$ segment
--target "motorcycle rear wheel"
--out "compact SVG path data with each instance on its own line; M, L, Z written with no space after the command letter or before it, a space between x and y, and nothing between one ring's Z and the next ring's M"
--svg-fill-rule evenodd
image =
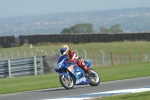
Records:
M98 74L95 70L91 69L91 71L94 75L95 73L95 77L90 78L90 84L88 85L94 86L98 86L100 83L100 78Z
M66 89L72 89L74 86L74 82L72 77L70 76L68 80L64 75L60 75L62 76L59 76L59 79L62 86Z

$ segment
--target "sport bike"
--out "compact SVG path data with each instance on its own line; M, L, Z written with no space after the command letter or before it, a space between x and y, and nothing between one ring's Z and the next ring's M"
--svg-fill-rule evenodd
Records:
M59 79L62 86L66 89L71 89L75 86L73 85L83 85L88 84L92 86L98 86L100 83L100 78L96 71L92 69L90 69L92 74L94 74L94 76L88 77L84 70L77 65L76 62L68 63L67 61L67 57L65 56L60 56L58 60L57 64L55 68L55 71L59 73ZM89 67L90 67L90 66L92 63L92 61L88 60L90 61L85 61L86 66Z

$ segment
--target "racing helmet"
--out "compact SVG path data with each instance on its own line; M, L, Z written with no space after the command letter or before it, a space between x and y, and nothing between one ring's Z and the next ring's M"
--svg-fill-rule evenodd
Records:
M61 49L60 47L60 53L63 55L67 55L65 54L69 51L69 47L66 45L62 45Z

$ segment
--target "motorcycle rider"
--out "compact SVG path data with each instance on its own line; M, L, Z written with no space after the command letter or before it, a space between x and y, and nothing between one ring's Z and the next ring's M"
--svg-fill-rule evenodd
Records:
M66 45L62 45L60 49L60 53L63 55L67 56L68 58L68 63L71 62L77 62L77 65L84 70L88 78L89 77L93 76L93 75L88 67L85 65L84 60L79 57L78 56L74 50L69 50L69 47Z

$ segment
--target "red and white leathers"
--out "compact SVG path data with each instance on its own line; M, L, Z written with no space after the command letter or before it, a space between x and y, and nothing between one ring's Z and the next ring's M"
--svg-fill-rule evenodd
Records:
M74 50L69 50L67 54L68 58L69 58L68 62L77 62L77 65L83 69L86 73L90 73L90 69L86 66L83 59L79 58L77 54L76 54Z

